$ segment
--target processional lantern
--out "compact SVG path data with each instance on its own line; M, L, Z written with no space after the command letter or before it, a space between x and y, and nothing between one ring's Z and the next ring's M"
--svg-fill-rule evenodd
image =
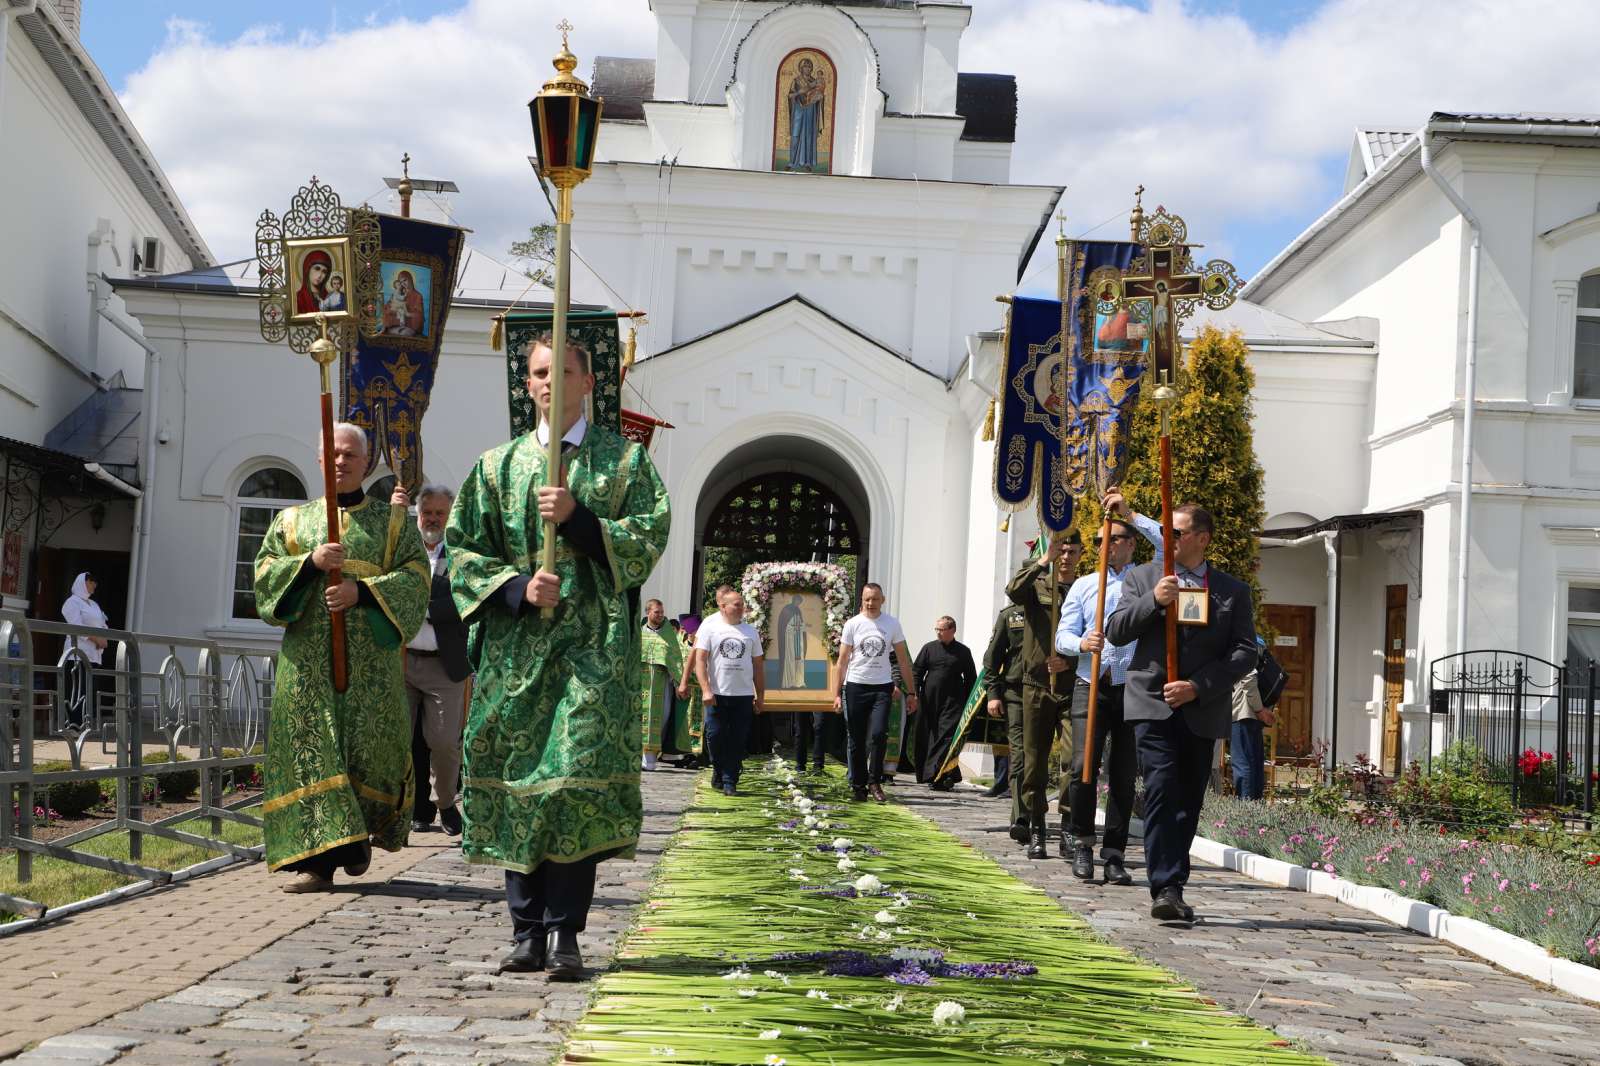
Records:
M573 73L579 63L568 47L568 35L574 27L564 20L556 27L562 34L561 48L552 61L557 73L529 103L534 132L538 173L556 188L556 231L555 286L552 329L549 420L546 459L546 485L561 485L562 419L570 284L571 227L573 190L591 175L603 100L590 96L587 84ZM555 572L556 523L552 520L544 522L541 569ZM544 608L546 618L554 614L554 608Z
M287 342L293 352L311 356L320 369L321 447L329 543L340 543L340 524L333 456L333 402L330 367L355 348L358 332L369 335L378 332L380 229L376 213L364 207L344 208L334 190L313 177L294 197L282 218L265 209L257 221L256 246L260 293L258 329L268 343ZM347 689L344 613L331 613L331 675L336 692ZM341 571L329 572L326 585L333 588L344 581Z

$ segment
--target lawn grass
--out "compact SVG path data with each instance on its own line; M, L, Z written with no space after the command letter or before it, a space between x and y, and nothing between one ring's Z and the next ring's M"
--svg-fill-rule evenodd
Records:
M1083 920L936 826L898 806L850 802L836 771L826 778L799 778L771 766L745 774L738 797L725 798L702 783L658 869L658 878L610 973L599 981L593 1006L570 1035L569 1061L617 1063L692 1063L710 1066L930 1066L939 1062L1010 1066L1048 1062L1286 1066L1318 1062L1247 1019L1221 1011L1172 975L1098 939Z
M17 878L17 853L11 852L0 856L0 893L30 899L53 909L137 881L133 878L52 857L34 855L31 881L24 883ZM172 871L216 857L225 853L145 834L140 865ZM74 849L109 858L131 862L129 833L117 830L80 843ZM262 842L261 829L223 820L221 839L240 846L259 846ZM210 819L198 817L174 824L173 828L210 837ZM21 916L0 910L0 924L16 920Z

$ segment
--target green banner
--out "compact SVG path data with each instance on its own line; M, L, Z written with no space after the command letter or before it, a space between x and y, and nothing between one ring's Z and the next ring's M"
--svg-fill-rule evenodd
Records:
M585 345L591 354L591 369L596 379L590 413L592 424L617 433L621 433L621 348L615 312L574 311L568 313L568 336ZM537 422L537 412L527 390L527 350L529 343L552 328L553 311L508 313L505 320L510 431L513 438L532 432Z
M940 769L938 776L942 777L956 768L966 735L979 711L986 704L984 684L985 677L984 672L980 669L964 710L944 764Z

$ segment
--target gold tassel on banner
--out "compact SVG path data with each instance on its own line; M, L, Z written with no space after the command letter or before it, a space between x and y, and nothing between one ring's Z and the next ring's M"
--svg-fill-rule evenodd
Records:
M1008 513L1004 518L999 528L999 532L1005 533L1009 532L1010 514Z
M492 350L497 352L502 350L504 340L505 322L504 315L493 316L490 334L490 345Z
M621 370L624 375L634 364L636 355L637 337L637 327L630 322L629 332L624 345L621 363Z
M995 438L996 400L991 399L988 403L986 412L981 431L981 440L985 442L992 442Z

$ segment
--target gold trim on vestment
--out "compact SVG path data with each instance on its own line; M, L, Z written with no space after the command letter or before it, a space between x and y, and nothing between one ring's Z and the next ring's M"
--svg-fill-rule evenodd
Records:
M345 845L368 839L370 834L365 831L359 834L319 846L296 855L281 859L274 863L269 863L269 872L275 872L287 865L300 861Z
M406 508L390 505L390 517L383 560L385 570L392 566L397 549L398 544L408 516Z
M398 808L400 797L381 792L360 781L353 781L352 786L357 793L369 800L393 808Z
M271 813L282 809L302 799L328 792L350 783L349 773L342 773L337 775L314 782L263 802L263 813Z
M639 785L639 771L605 779L569 777L538 782L526 785L515 785L498 778L463 777L463 787L473 786L499 790L519 797L545 794L567 788L582 788L601 789L619 785Z
M496 866L525 874L532 873L542 862L571 863L580 862L602 852L624 849L638 849L639 835L629 837L620 838L585 850L577 854L559 856L548 854L542 856L539 863L531 865L518 864L484 855L468 854L463 847L463 858L468 864Z
M362 560L347 559L341 567L341 571L344 575L357 578L368 578L382 576L385 572L383 568L376 564Z

